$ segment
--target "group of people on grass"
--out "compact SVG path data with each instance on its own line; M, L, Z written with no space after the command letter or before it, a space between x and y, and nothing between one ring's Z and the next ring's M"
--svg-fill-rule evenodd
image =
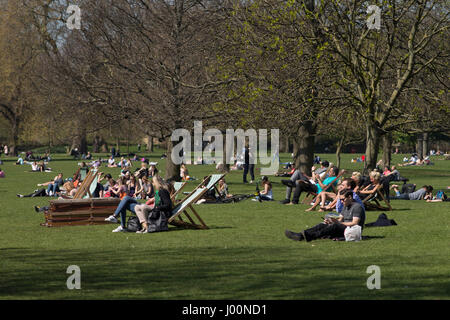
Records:
M338 215L326 215L322 223L298 233L286 230L285 234L288 238L299 241L304 240L309 241L320 238L342 238L347 227L357 227L364 228L365 216L364 200L375 196L379 190L385 192L386 199L399 200L412 200L445 201L433 197L433 186L426 185L417 190L415 184L407 184L408 179L401 176L396 166L386 167L379 167L365 176L358 172L354 172L347 178L342 177L347 173L327 161L319 161L312 168L310 176L291 165L288 170L276 175L290 178L281 181L286 187L286 197L281 203L291 205L298 204L302 193L312 194L311 207L305 211L312 211L318 209L322 212L335 210ZM105 165L109 167L121 167L120 176L116 180L109 174L97 173L98 177L93 197L114 197L122 199L114 213L105 221L121 223L113 232L127 231L126 220L127 210L135 213L141 226L137 233L149 232L148 217L154 211L169 217L174 205L170 199L175 191L172 183L161 178L155 164L142 159L140 167L132 171L133 164L131 159L122 158L117 164L112 156ZM18 195L19 197L50 196L73 197L90 168L99 168L102 163L100 159L87 164L83 161L73 177L65 180L60 172L54 179L37 185L45 188L29 195ZM266 175L257 186L256 201L274 201L272 183ZM254 179L254 165L250 165L250 154L246 148L244 159L244 169L243 182L247 183L247 173L251 174L251 184ZM219 194L212 197L214 199L231 197L225 179L221 179L218 183ZM180 171L180 178L184 181L192 180L187 167L183 164ZM402 186L389 184L393 181L402 181ZM396 196L390 197L388 192L393 189ZM137 200L145 200L142 204Z

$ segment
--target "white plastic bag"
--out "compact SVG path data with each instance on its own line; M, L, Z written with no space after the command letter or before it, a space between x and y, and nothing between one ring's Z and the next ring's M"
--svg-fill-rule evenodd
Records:
M361 226L357 225L353 225L355 226L347 227L344 232L345 240L348 241L360 241L362 240L361 231L362 231Z

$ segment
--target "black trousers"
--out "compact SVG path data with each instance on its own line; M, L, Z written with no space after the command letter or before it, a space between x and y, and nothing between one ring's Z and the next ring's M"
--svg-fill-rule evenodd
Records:
M24 197L43 197L47 196L45 189L40 189L28 195L24 195Z
M299 200L300 197L302 192L317 192L317 187L309 182L307 182L303 180L302 180L297 183L296 182L296 187L294 191L293 200L292 198L292 203L298 204Z
M247 182L247 175L250 171L250 174L251 180L255 180L254 175L254 164L244 164L243 181L244 183Z
M346 226L342 224L338 223L330 224L321 223L311 228L304 230L304 232L306 236L309 240L312 240L324 238L339 238L344 237L344 232L346 228Z

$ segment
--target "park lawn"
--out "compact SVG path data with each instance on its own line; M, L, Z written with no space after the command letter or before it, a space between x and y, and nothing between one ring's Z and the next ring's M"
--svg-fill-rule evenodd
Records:
M115 225L46 228L38 225L44 221L43 216L34 212L33 205L47 205L48 198L16 198L17 193L29 194L37 188L36 184L50 180L61 170L67 178L76 170L77 162L64 155L57 155L50 164L54 173L29 173L30 166L14 166L14 158L0 166L6 173L6 179L0 179L0 272L0 299L450 299L449 221L450 203L428 203L421 201L391 201L395 211L387 212L389 218L395 219L399 226L365 229L363 234L370 239L355 243L320 240L308 243L289 240L284 235L284 229L299 231L321 222L322 212L305 213L306 205L284 206L277 201L284 199L285 188L280 182L281 178L273 177L275 202L263 203L247 200L235 204L197 205L196 209L210 228L209 230L190 230L171 227L169 232L155 234L111 233ZM419 187L426 183L434 186L435 190L447 188L450 184L450 161L434 160L435 166L400 168L400 172ZM232 171L226 178L231 193L254 193L255 185L242 185L242 171ZM81 290L68 290L66 284L69 275L65 272L71 264L81 268ZM381 272L381 290L369 290L366 285L369 275L366 271L370 265L379 265ZM202 177L215 171L214 166L189 166L190 174L200 179L190 182L184 190L191 190ZM362 169L362 163L351 163L350 158L357 155L343 154L342 167L351 171ZM369 211L365 222L375 221L381 212ZM160 152L155 152L150 161L159 161L158 167L164 168L164 160L159 159ZM336 162L333 154L321 154L321 158ZM119 174L119 169L104 168L104 172ZM394 155L394 163L400 162L404 155ZM288 161L290 155L282 154L282 162Z

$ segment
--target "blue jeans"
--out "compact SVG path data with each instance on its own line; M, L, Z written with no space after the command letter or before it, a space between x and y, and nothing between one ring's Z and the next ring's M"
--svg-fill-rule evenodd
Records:
M53 194L54 196L55 194L55 193L60 191L59 186L58 184L49 184L47 190L47 194L49 194L51 190Z
M409 195L409 193L402 193L404 194L397 195L393 197L390 198L393 200L410 200Z
M265 195L259 195L258 197L257 195L257 199L259 197L261 200L266 201L273 201L273 198L269 197Z
M135 206L139 204L135 199L129 196L125 196L121 201L116 209L114 213L114 215L117 219L120 213L121 226L126 229L126 215L127 209L135 214L135 209L134 211Z

